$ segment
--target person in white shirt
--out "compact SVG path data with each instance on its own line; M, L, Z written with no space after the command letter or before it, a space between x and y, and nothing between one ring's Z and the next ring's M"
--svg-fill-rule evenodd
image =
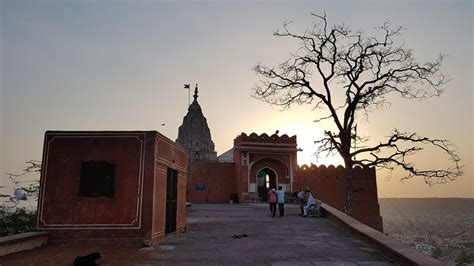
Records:
M308 196L307 203L303 208L303 216L306 217L308 216L308 208L312 205L316 204L316 200L313 195L311 191L309 193L308 191Z

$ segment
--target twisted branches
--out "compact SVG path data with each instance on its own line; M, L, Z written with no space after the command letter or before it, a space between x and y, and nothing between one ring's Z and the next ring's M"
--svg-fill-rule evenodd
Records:
M454 147L448 140L442 139L431 139L427 137L421 137L414 133L402 133L395 129L386 142L367 148L363 148L350 153L350 156L355 158L356 154L361 156L365 159L357 160L354 159L354 165L359 165L363 167L374 167L387 169L392 171L396 167L400 167L406 172L406 176L401 179L404 180L417 176L423 177L426 184L430 185L446 183L449 180L453 181L458 177L462 175L461 159ZM413 162L409 160L410 156L423 150L423 146L431 146L442 152L454 166L443 169L420 169L415 166Z
M17 174L10 173L6 173L16 188L20 189L24 191L35 198L37 198L39 190L39 180L32 179L28 179L24 180L24 178L32 174L35 175L41 173L41 161L34 160L30 160L26 162L27 166L23 169L21 173ZM14 208L19 202L11 195L4 194L0 194L0 198L7 199ZM0 188L5 188L7 187L1 186Z
M276 67L268 67L258 63L253 70L264 79L254 89L254 97L268 103L288 109L294 104L312 104L315 110L321 111L315 122L331 119L336 129L335 132L325 131L325 137L315 142L319 146L316 155L337 153L343 158L347 170L356 165L390 169L398 167L408 172L404 179L420 176L430 185L453 180L462 174L460 163L461 159L449 141L418 136L415 134L401 133L395 130L386 142L370 147L352 145L357 141L362 144L367 143L367 138L362 138L355 133L355 123L359 114L367 115L389 103L389 96L394 95L408 99L424 99L441 95L443 85L449 82L449 78L440 71L444 56L440 55L435 60L421 63L414 58L411 50L404 47L404 43L396 40L404 29L400 27L392 27L388 22L377 28L375 36L367 36L363 31L353 31L345 24L330 26L325 15L310 14L320 22L302 33L294 33L290 28L292 22L285 22L282 29L274 32L274 36L295 39L299 44L299 48L289 59ZM434 147L447 155L454 166L447 169L419 169L407 158L423 149L418 145L428 145ZM353 174L348 173L348 186L352 185Z

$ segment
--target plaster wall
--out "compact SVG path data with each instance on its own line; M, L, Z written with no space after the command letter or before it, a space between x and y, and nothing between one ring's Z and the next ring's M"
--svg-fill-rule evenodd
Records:
M186 192L187 200L192 203L227 203L231 200L231 195L237 192L235 181L235 167L234 163L209 162L199 161L190 162L189 169L189 176L187 182Z
M77 239L106 238L135 239L139 241L156 242L164 238L164 221L166 205L166 174L162 172L169 168L178 170L178 195L177 230L184 230L185 193L186 159L186 151L156 131L49 131L45 135L40 196L38 204L38 229L49 231L51 239ZM81 161L105 161L115 165L114 196L110 198L104 197L79 197L79 189Z
M297 177L293 185L295 192L301 188L307 188L311 189L315 196L327 204L341 211L343 210L345 197L346 182L344 178L344 167L341 166L335 167L331 165L327 167L323 165L318 167L314 165L309 166L304 165L298 168ZM354 183L353 202L353 211L352 216L362 222L380 231L383 231L382 218L380 215L377 193L376 174L373 168L367 169L355 168L356 178Z

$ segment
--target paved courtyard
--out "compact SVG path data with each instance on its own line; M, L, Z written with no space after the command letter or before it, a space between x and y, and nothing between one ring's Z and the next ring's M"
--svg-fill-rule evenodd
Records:
M188 216L187 221L189 228L189 232L168 240L161 245L158 258L151 262L156 264L205 265L239 265L243 264L260 265L387 265L391 264L387 258L367 246L362 242L337 228L332 222L323 218L308 218L299 216L299 206L287 204L284 217L271 217L268 204L242 205L193 205L193 210ZM246 234L247 237L236 238L232 236Z
M235 205L223 204L209 204L207 205L193 205L191 213L187 215L188 232L171 237L158 247L141 249L139 247L114 243L105 244L100 242L59 244L55 243L46 247L5 256L0 258L0 265L72 265L75 256L97 251L103 255L99 265L391 265L390 260L355 238L336 227L331 221L323 218L309 218L299 217L299 205L286 205L284 217L271 217L267 204L239 204ZM238 239L238 235L247 235Z

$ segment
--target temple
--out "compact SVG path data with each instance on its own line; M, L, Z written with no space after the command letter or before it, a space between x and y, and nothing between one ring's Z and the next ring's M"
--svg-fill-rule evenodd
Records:
M198 88L196 83L193 99L194 98L188 109L188 112L183 119L183 124L179 127L178 136L176 142L185 148L188 152L188 159L194 161L213 161L217 160L215 149L215 146L211 138L210 130L207 123L207 120L204 116L201 108L197 100L198 96Z
M233 148L217 157L215 151L207 121L197 101L198 95L198 90L196 85L193 102L189 107L188 112L184 118L183 123L179 128L177 143L183 146L188 152L188 173L186 183L186 201L194 203L265 202L269 189L281 186L287 193L289 201L291 192L304 188L310 188L318 199L340 210L344 208L345 191L344 168L340 166L297 165L297 136L257 134L253 133L247 134L243 132L235 137ZM375 169L366 169L356 168L357 177L354 184L353 203L353 217L366 224L378 230L383 232L382 218L379 210Z

